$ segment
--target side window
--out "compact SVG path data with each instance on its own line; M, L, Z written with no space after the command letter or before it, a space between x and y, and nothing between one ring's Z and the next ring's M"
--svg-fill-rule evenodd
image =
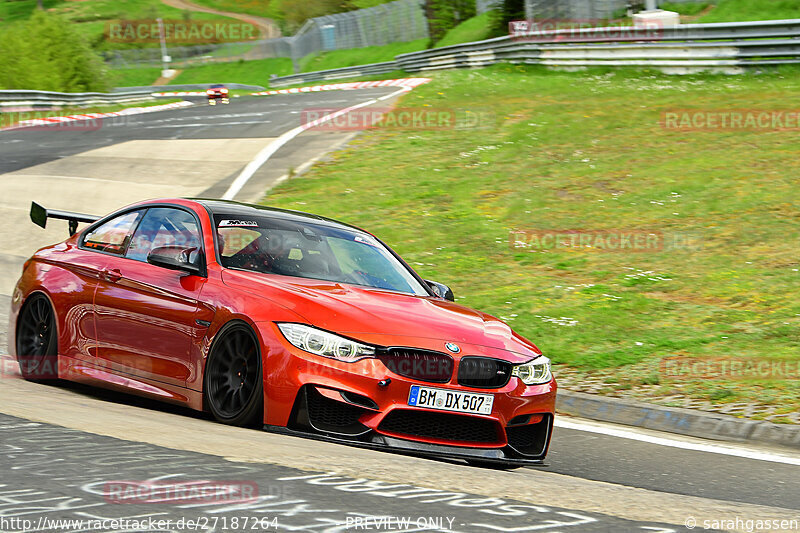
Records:
M261 236L260 232L252 229L237 227L223 227L217 229L218 243L220 255L225 258L229 257L244 249Z
M201 249L200 233L195 217L184 210L172 208L150 208L143 217L134 234L125 257L136 260L146 262L149 253L156 248L167 247L176 247L193 249L189 256L191 262L196 262Z
M96 228L85 236L83 240L83 247L90 249L120 255L124 255L129 244L131 231L132 231L143 212L141 211L133 211L114 218Z

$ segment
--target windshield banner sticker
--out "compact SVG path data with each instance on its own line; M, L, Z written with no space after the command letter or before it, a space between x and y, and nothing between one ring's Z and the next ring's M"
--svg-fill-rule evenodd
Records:
M218 227L258 227L258 223L256 221L248 220L241 220L233 219L231 220L221 220L218 225Z

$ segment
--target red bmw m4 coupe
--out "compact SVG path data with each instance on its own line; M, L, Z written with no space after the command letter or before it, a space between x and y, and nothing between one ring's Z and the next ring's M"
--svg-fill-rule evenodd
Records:
M206 93L209 105L215 105L219 101L220 103L227 104L230 102L229 91L224 85L220 84L211 85L207 90Z
M137 203L103 217L51 210L32 204L31 219L44 228L49 218L68 220L71 236L63 242L38 250L27 262L12 296L8 348L19 362L22 375L31 380L63 379L129 392L205 410L220 422L413 454L463 459L470 463L503 467L541 463L547 452L553 423L556 386L547 356L497 318L456 304L448 286L424 280L381 240L360 229L312 214L218 200L164 199Z

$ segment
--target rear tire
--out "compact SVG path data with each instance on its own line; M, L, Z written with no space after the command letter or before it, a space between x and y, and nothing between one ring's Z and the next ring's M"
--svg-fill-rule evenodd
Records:
M204 381L204 395L206 406L217 421L229 425L240 426L261 425L263 414L263 376L260 349L255 335L245 323L235 322L220 330L212 346L205 368Z
M33 294L21 309L17 322L16 337L16 352L21 374L25 379L33 381L48 381L58 379L58 339L55 314L48 298L42 294Z

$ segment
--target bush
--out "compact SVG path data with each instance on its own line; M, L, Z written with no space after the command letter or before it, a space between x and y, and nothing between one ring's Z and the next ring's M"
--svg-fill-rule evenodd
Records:
M476 15L475 6L475 2L470 0L425 0L425 11L429 29L430 41L430 47L442 39L448 31L455 27L464 21Z
M490 10L469 19L448 31L440 41L436 43L434 47L440 47L482 40L501 35L496 31L498 12L494 10Z
M498 9L498 14L494 19L494 23L493 34L498 36L501 35L508 35L509 31L509 23L513 21L525 19L525 4L524 0L503 0ZM544 17L539 14L534 14L534 18L548 18Z
M69 92L106 91L109 87L107 71L101 59L92 50L81 35L72 26L57 15L39 11L26 21L16 23L7 28L0 42L0 89L31 89Z

